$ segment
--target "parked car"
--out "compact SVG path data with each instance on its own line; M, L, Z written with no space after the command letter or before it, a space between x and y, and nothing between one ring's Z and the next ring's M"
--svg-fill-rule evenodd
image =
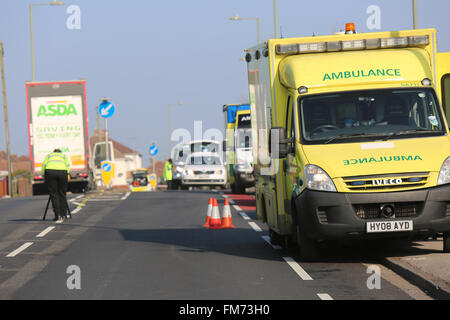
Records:
M183 187L196 186L221 186L223 189L227 183L227 176L226 169L218 153L214 153L203 152L199 153L194 153L188 156L187 160L184 166L184 170L182 180Z

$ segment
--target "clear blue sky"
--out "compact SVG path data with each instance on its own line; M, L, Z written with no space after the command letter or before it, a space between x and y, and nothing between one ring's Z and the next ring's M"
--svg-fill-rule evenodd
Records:
M228 103L248 101L246 66L240 59L244 49L256 44L256 23L252 21L229 21L228 17L237 14L243 17L260 17L262 39L266 40L274 35L272 0L189 0L152 1L148 0L68 0L63 7L46 6L34 8L36 80L69 80L83 78L87 80L87 95L89 115L89 130L91 134L96 125L96 106L100 98L107 96L116 104L117 112L108 123L112 137L142 153L147 166L148 148L152 141L158 141L161 157L168 155L167 136L167 104L183 101L184 106L172 108L172 128L185 128L193 132L194 120L203 120L203 130L223 127L221 105ZM284 37L319 35L330 34L343 28L346 22L356 22L357 32L369 32L366 26L367 15L366 10L369 5L378 5L381 9L381 31L411 29L412 25L412 0L318 0L312 1L278 0L278 21ZM0 0L0 37L5 47L6 81L12 153L28 155L25 82L31 79L29 20L28 0ZM450 0L419 0L419 28L435 27L438 31L438 51L450 51ZM66 27L67 7L74 4L81 8L81 30L70 30ZM5 148L3 110L0 111L0 150ZM32 3L46 2L37 0Z

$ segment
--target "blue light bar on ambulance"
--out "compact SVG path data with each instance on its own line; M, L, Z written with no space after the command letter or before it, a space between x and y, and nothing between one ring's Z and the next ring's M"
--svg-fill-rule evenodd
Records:
M326 42L304 43L290 44L282 45L280 44L276 45L276 54L281 55L328 52L347 51L388 48L419 47L429 45L429 35L424 35L422 36L394 37L390 38L378 38L354 40L334 41Z

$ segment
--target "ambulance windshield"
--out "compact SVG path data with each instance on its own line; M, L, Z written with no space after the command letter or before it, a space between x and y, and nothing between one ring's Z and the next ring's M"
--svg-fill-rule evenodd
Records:
M302 142L306 144L341 143L356 141L365 141L409 138L413 136L431 136L442 135L446 133L441 113L435 98L434 91L430 88L419 88L415 89L390 89L363 91L357 91L299 97L299 107Z

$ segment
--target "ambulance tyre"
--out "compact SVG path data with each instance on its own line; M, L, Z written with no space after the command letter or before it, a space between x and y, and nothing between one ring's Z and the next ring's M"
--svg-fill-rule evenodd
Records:
M283 245L284 241L282 236L277 233L273 230L269 228L269 233L270 243L273 245Z
M307 237L298 224L296 226L296 240L299 252L300 260L303 262L315 262L320 260L320 255L319 246L317 242Z
M443 235L443 252L446 253L450 253L450 232L444 232Z

